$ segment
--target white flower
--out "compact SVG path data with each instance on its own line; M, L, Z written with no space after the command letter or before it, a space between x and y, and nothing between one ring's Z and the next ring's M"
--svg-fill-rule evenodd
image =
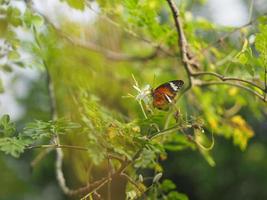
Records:
M136 89L138 92L138 94L136 96L136 100L139 101L145 101L143 102L147 104L148 102L149 104L151 92L151 86L148 84L146 85L141 89L136 85L133 86L135 90Z

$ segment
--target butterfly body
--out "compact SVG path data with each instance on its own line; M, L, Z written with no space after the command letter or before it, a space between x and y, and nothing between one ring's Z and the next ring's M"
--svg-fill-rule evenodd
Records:
M152 90L153 104L153 106L161 110L165 110L168 109L169 105L171 104L177 93L182 87L184 84L185 83L181 80L174 80L163 84L157 87L156 89Z

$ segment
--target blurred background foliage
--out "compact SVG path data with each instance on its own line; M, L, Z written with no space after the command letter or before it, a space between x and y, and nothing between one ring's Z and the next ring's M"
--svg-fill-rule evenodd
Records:
M13 98L22 110L18 116L14 114L1 112L1 116L9 114L14 124L5 116L1 118L0 146L2 151L19 157L13 158L3 153L0 154L1 179L0 184L0 199L52 199L68 199L59 188L54 170L55 155L51 152L31 169L31 163L43 149L29 150L25 148L30 144L48 144L54 129L59 130L61 142L65 144L86 147L88 152L64 149L64 171L68 186L75 189L102 177L111 170L107 166L106 154L111 152L123 158L133 159L135 152L146 145L139 157L127 171L140 187L147 189L146 195L138 198L143 199L200 199L267 199L267 180L266 145L267 115L266 102L245 90L229 85L216 84L202 87L197 86L198 81L218 81L215 77L205 76L196 78L195 85L178 100L180 127L189 123L198 126L187 131L175 131L149 142L147 138L158 132L157 128L163 130L176 124L172 111L166 112L155 109L148 103L143 104L148 116L147 120L135 98L125 98L131 94L137 96L134 86L133 74L142 89L147 83L153 88L169 80L182 79L188 85L188 77L180 58L180 50L177 44L177 34L171 12L165 0L111 0L105 1L61 0L56 8L49 7L43 8L39 1L0 0L0 61L1 76L0 89L3 95L14 89ZM262 87L266 84L267 43L267 19L263 9L266 2L258 0L240 1L246 8L248 19L241 28L216 24L208 15L214 11L208 9L206 0L192 0L190 1L176 1L183 20L184 29L194 61L200 65L193 66L196 72L201 71L215 72L227 77L236 77L250 81ZM115 177L111 185L111 199L135 199L139 193L136 187L120 177ZM54 86L57 112L60 118L56 123L51 122L51 105L47 83L47 70ZM206 146L210 146L212 133L215 138L214 148L209 152L190 140L182 132ZM14 137L15 148L10 150L7 137ZM107 186L99 190L104 199L108 198ZM75 21L71 17L85 13L80 21ZM5 105L4 96L0 107L13 107L12 103ZM112 164L115 169L119 168L119 163L113 160ZM263 95L259 89L252 87L253 90ZM18 148L16 139L23 141ZM7 83L3 78L7 76L11 77ZM72 121L59 121L62 117Z

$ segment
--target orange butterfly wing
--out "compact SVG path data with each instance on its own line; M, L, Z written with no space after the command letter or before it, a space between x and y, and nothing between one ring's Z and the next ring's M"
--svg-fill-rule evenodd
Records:
M153 100L153 106L159 109L163 110L167 109L169 105L176 95L178 90L183 86L184 82L181 80L174 80L176 81L171 81L163 84L159 86L152 92Z

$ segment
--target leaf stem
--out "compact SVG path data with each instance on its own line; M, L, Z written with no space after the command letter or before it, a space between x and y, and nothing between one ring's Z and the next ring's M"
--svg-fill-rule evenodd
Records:
M174 126L167 129L165 129L156 133L149 138L152 140L161 136L167 134L171 132L177 131L189 128L192 128L192 125L191 124L187 124L187 125L178 126Z

